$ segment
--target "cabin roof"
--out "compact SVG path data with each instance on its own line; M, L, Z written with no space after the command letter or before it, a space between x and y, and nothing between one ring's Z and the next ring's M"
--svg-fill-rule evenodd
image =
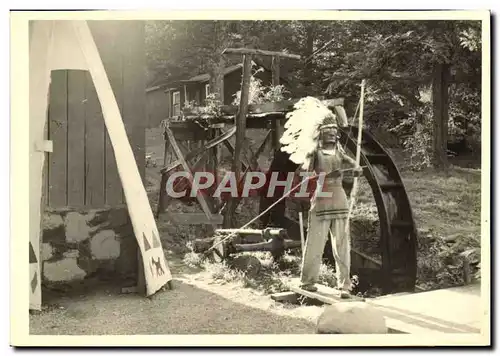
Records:
M207 73L203 73L205 74L200 74L192 77L188 79L181 81L184 82L190 83L197 82L202 83L210 80L210 75ZM243 64L239 63L225 68L223 72L224 76L229 74L243 67L242 66L242 65Z
M178 77L174 80L161 80L153 81L150 85L146 90L146 92L149 92L161 89L165 91L172 90L176 90L180 86L187 83L202 83L210 81L210 73L204 73L193 76L187 78L185 77ZM256 56L252 61L258 66L263 67L266 71L271 71L271 60L268 58L261 58ZM284 83L288 84L290 83L285 66L281 62L280 67L280 80ZM233 65L229 66L224 69L224 76L232 73L242 68L242 63L238 63Z

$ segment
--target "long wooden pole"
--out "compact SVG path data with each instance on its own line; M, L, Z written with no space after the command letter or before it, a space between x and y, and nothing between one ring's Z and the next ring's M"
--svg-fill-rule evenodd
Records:
M301 246L301 250L302 256L304 256L305 248L305 241L303 225L303 216L302 212L299 212L299 222L300 230Z
M366 80L362 80L361 87L360 108L360 112L358 126L358 130L356 152L356 165L359 169L360 165L360 160L361 148L363 125L364 99L365 81ZM354 177L352 190L350 196L350 203L347 220L346 227L346 231L349 231L349 224L353 209L358 186L358 177Z
M221 53L224 54L231 54L254 55L258 55L273 56L287 58L300 60L301 56L299 55L282 52L270 51L257 49L241 48L227 48Z
M241 162L240 158L245 138L246 122L246 118L248 106L252 57L251 55L245 54L243 57L243 71L241 89L241 96L238 114L236 120L236 133L234 155L232 165L232 171L236 178L236 182L240 182ZM239 200L236 198L231 198L228 203L224 218L224 227L231 227L234 213L236 209L236 205Z
M156 223L137 164L135 162L134 156L116 100L91 32L86 21L72 21L74 31L84 57L101 105L104 121L112 146L115 157L118 173L122 184L127 205L135 236L141 251L146 282L147 296L154 294L170 281L172 277L161 246L161 242L158 238L159 234ZM153 247L146 248L144 240L153 242ZM156 276L153 272L152 263L156 268ZM154 246L155 241L159 246Z
M279 150L280 146L279 140L282 135L282 123L280 119L278 119L273 121L273 148L275 151ZM272 56L272 85L277 87L280 83L280 56Z

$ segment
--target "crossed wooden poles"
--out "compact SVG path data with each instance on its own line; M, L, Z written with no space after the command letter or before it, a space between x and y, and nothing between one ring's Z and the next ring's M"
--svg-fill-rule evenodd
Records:
M159 200L156 215L157 219L166 208L170 199L166 193L165 187L169 176L172 171L180 166L189 176L193 177L193 173L203 167L206 161L211 149L220 144L224 144L230 152L234 154L234 148L229 140L236 132L236 126L223 132L218 136L209 141L199 148L189 151L180 143L176 139L171 129L166 126L165 131L167 140L172 147L175 155L177 159L165 166L161 170L161 178ZM180 223L197 224L207 224L215 226L222 224L222 216L218 213L223 207L222 202L215 202L212 197L198 193L196 197L203 211L202 215L193 213L189 214L184 213L181 218L172 213L170 216L175 221ZM259 170L257 159L264 149L271 135L271 130L269 130L257 150L254 153L248 146L245 151L246 156L240 163L245 173L251 170ZM189 179L183 179L176 182L173 187L173 191L179 191L186 188L186 184L192 185Z

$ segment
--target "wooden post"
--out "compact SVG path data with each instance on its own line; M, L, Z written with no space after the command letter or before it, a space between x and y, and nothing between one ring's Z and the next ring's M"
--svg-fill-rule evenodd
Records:
M168 163L167 157L169 153L168 144L169 144L167 134L166 136L165 130L163 134L165 143L164 146L164 155L163 164L164 168L169 162Z
M272 85L275 86L279 85L280 79L280 56L272 56ZM273 146L274 150L278 150L280 147L279 139L281 138L282 134L282 123L279 119L273 121Z
M246 117L248 106L249 87L250 83L252 55L260 55L271 56L274 58L282 57L300 60L301 56L293 54L256 49L240 48L226 48L221 54L236 54L243 55L243 75L241 89L241 96L236 125L237 129L236 135L236 139L232 169L236 177L236 181L240 182L240 167L241 163L240 158L243 144L244 144L246 124ZM240 199L230 199L228 202L226 211L224 217L224 227L230 227L232 223L232 218L236 209L237 203ZM273 68L273 83L279 76L279 68L277 72ZM279 66L279 62L275 61L275 67Z
M299 222L300 230L301 244L301 248L302 256L304 256L305 248L305 240L303 224L303 216L302 212L299 212Z
M213 186L214 188L210 190L210 194L213 194L218 186L219 185L218 172L219 159L218 158L220 149L219 151L216 144L211 148L209 148L208 170L210 173L214 174L214 182ZM215 125L210 128L210 135L209 137L211 141L216 138L219 134L220 130L218 126ZM212 203L213 203L211 207L213 212L219 206L220 202L213 198Z
M235 148L232 165L232 171L235 175L237 183L240 181L241 164L240 157L245 137L246 123L246 116L248 107L249 91L251 72L251 66L252 56L248 54L243 54L243 70L241 90L241 97L238 114L236 120L236 129ZM228 202L227 208L224 217L224 227L231 227L233 223L233 217L236 207L237 198L231 198Z
M280 58L298 59L298 60L302 59L300 55L291 54L282 52L269 51L257 49L237 48L228 48L223 51L223 54L234 54L253 55L257 55L272 56L272 85L274 86L279 85L280 69ZM280 147L279 140L282 134L281 120L277 120L273 122L273 149L277 151Z

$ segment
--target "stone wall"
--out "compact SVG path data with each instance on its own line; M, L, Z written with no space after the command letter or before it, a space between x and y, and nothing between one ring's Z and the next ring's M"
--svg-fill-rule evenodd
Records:
M104 209L84 210L68 209L46 210L44 214L42 227L43 233L40 249L42 274L44 284L75 281L99 274L106 273L117 278L121 277L126 278L131 277L135 278L137 271L137 245L126 206Z

